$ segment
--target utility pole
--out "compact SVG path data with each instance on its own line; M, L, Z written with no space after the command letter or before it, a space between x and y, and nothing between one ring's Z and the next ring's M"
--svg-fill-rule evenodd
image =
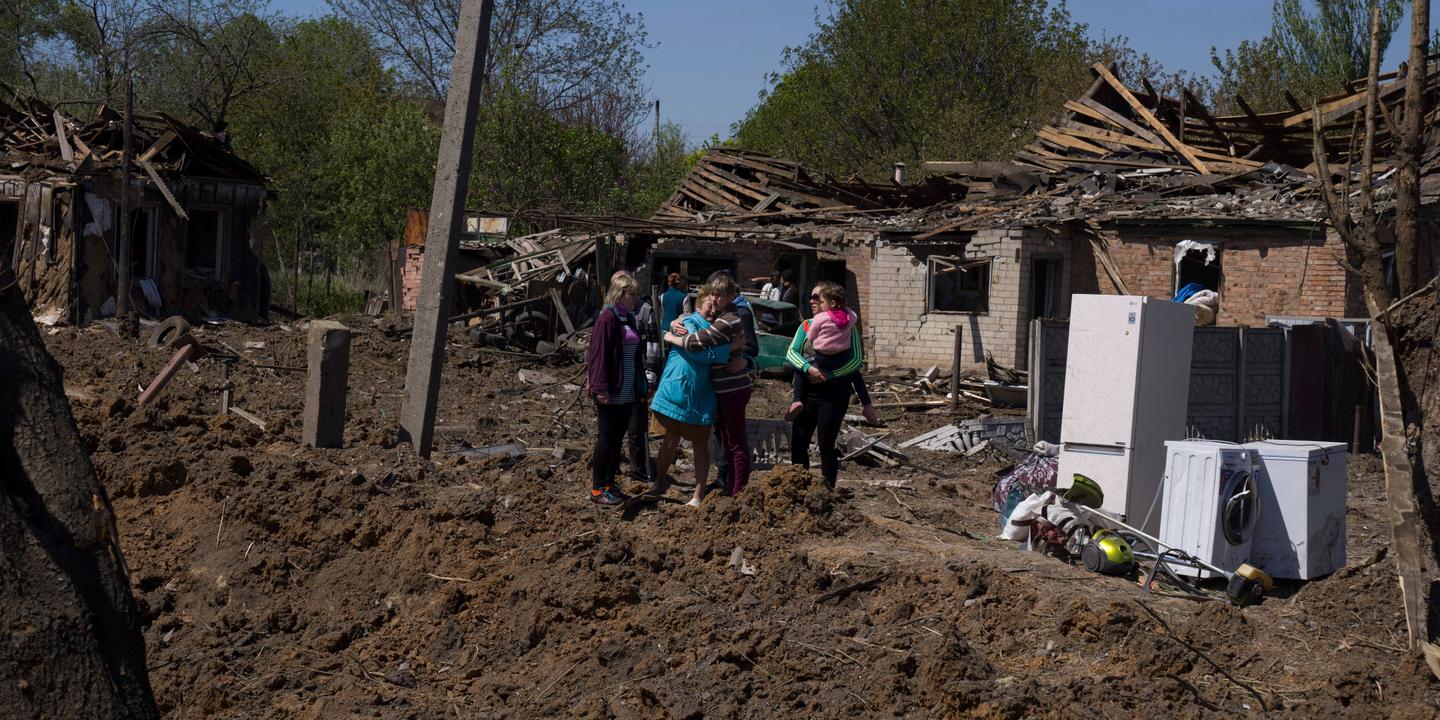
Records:
M417 305L398 440L411 443L419 457L429 458L445 353L446 332L454 284L453 269L457 262L478 109L483 80L493 0L462 0L456 36L456 47L446 105L426 241L421 290Z
M660 101L657 97L655 101L655 144L656 158L658 162L661 152L660 115Z
M137 330L130 305L132 282L131 199L131 170L133 151L133 97L132 76L127 58L126 64L123 143L119 216L115 220L117 231L118 257L116 303L116 320L121 333L127 336L133 336Z

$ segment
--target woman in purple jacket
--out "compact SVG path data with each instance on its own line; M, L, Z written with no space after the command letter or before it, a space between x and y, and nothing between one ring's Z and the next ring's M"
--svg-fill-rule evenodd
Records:
M627 500L626 494L614 484L620 460L622 442L632 415L639 403L643 403L647 393L643 359L645 349L633 312L638 296L638 284L630 273L616 274L606 294L606 305L600 312L593 327L586 358L589 391L595 403L597 418L596 444L593 455L591 501L597 505L618 506Z

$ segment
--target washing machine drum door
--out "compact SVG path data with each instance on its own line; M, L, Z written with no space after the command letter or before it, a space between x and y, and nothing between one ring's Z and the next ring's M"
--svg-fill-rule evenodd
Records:
M1224 537L1232 545L1239 546L1249 541L1257 524L1259 505L1254 480L1250 472L1241 471L1233 474L1222 490L1221 497L1222 504L1220 520Z

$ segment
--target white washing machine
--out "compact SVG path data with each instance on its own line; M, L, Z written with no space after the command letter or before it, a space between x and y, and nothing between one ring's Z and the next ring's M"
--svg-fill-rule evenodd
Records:
M1256 487L1253 451L1232 443L1198 440L1166 441L1166 467L1161 498L1160 541L1170 547L1184 551L1207 563L1232 571L1248 561L1260 511L1260 498ZM1177 565L1171 566L1177 573L1203 578L1215 575L1209 571Z
M1245 444L1255 454L1257 486L1265 521L1256 531L1249 561L1276 579L1309 579L1330 574L1346 564L1347 446L1343 443L1319 441L1271 440Z

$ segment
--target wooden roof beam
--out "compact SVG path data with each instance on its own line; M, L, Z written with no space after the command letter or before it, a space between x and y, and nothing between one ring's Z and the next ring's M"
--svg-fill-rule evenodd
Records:
M1192 150L1172 134L1121 82L1103 65L1097 63L1091 68L1099 73L1138 115L1169 145L1184 158L1201 174L1211 174L1208 167L1194 154Z

